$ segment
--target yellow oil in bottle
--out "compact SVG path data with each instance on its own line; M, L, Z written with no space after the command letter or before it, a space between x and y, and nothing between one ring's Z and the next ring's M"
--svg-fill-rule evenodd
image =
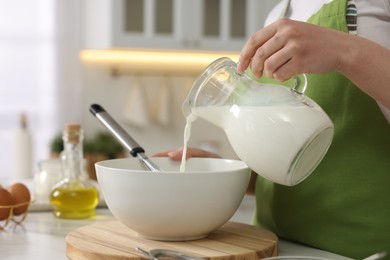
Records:
M95 214L95 209L98 203L99 199L99 193L97 188L93 186L87 187L76 181L72 183L65 183L53 189L50 195L50 202L54 208L54 215L59 218L72 219L88 218Z
M97 188L90 179L84 180L81 178L83 170L83 166L82 162L83 156L83 149L82 145L83 137L83 132L79 124L70 124L65 125L63 135L64 149L61 155L63 172L65 177L60 183L55 186L50 194L50 202L54 209L54 216L58 218L73 219L87 218L93 216L99 200L99 193Z

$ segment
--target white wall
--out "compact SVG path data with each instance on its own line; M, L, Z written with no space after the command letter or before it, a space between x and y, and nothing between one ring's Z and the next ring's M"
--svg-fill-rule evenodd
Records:
M39 0L35 1L23 0L8 1L0 0L0 102L0 163L1 167L0 178L10 178L22 162L22 156L17 156L20 151L29 149L29 145L24 146L20 139L15 141L15 135L20 127L19 118L21 113L26 113L28 124L28 129L31 133L32 144L35 149L29 153L33 160L47 154L48 137L53 133L52 128L53 122L56 115L55 104L56 81L55 77L56 67L55 56L56 42L54 9L55 11L55 2L48 0ZM24 162L28 165L27 169L35 166L26 155ZM25 171L25 175L32 175L33 169L30 173ZM15 148L19 146L20 150Z

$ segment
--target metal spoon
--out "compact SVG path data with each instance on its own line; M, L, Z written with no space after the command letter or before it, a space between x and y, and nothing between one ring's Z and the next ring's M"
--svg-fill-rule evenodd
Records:
M152 260L159 260L156 258L151 254L145 250L141 248L137 247L136 250L137 251L141 253L145 256Z
M144 153L145 152L143 148L139 146L137 142L126 132L124 130L105 110L103 107L97 104L92 104L90 107L90 112L105 126L124 147L129 150L130 154L134 157L138 157L143 164L151 171L156 172L160 171L160 168L147 157Z
M138 247L137 246L136 250L144 255L148 257L152 260L158 260L158 257L166 257L181 260L204 260L204 258L202 258L194 256L184 254L177 251L162 249L154 249L149 251L151 252L148 252L145 250Z

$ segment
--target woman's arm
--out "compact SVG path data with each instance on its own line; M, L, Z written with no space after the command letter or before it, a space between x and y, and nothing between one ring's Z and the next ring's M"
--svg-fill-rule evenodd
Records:
M387 49L378 44L361 37L348 36L352 38L349 43L350 49L349 53L345 53L342 58L338 71L347 77L357 86L384 106L390 110L390 50ZM390 40L390 34L389 36L389 42Z
M390 109L390 51L372 41L335 30L311 24L287 19L281 19L255 33L249 38L241 52L237 71L242 72L249 67L257 78L264 74L268 77L284 81L295 75L305 73L323 74L330 72L341 72L365 92L386 107Z

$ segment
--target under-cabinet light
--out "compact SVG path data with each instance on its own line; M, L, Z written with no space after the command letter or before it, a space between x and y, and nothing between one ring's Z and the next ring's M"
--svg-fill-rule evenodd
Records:
M105 63L114 66L116 70L121 71L140 73L188 73L192 74L201 72L208 64L221 57L229 57L234 61L238 61L239 53L215 52L195 52L175 51L139 50L82 50L80 54L81 59L85 62Z

